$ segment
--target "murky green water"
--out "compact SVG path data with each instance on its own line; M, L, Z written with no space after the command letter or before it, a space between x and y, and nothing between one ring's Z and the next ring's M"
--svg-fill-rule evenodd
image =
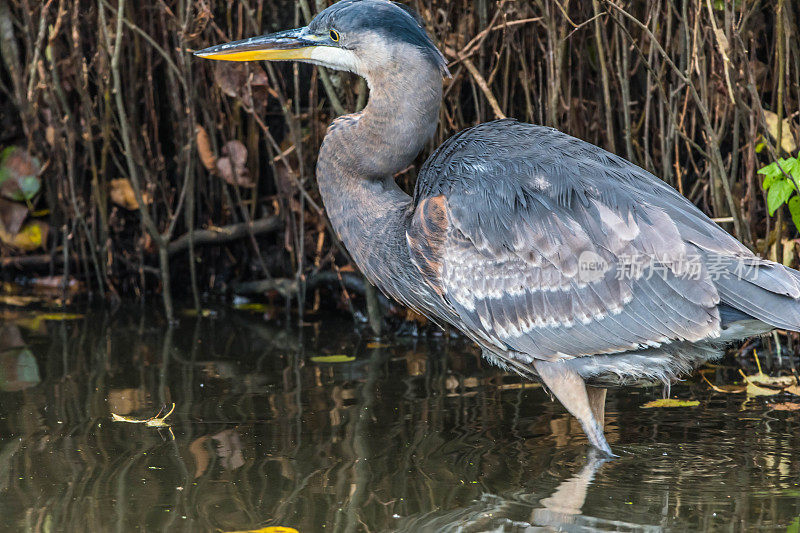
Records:
M271 326L254 313L222 311L214 318L185 318L170 332L146 310L113 314L92 314L78 321L50 321L7 312L0 342L0 527L14 531L229 531L288 525L300 531L534 531L538 528L572 531L798 531L800 510L800 411L785 410L791 397L754 398L713 392L699 379L673 387L673 395L700 400L699 408L643 410L640 405L661 395L660 389L626 389L610 394L607 423L609 441L620 458L604 463L593 457L577 424L541 390L484 364L472 346L458 339L406 337L380 341L359 335L348 320L327 318L297 330ZM111 414L146 419L175 404L168 427L112 421Z

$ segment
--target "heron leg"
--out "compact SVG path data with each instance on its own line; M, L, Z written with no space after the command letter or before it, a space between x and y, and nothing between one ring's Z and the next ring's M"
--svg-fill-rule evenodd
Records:
M605 405L607 389L586 385L587 396L595 419L599 425L601 429L604 428L604 423Z
M598 449L610 456L614 456L604 436L602 422L598 422L597 414L604 408L599 396L605 397L605 390L589 392L585 383L578 373L567 367L563 362L537 361L533 363L534 367L545 385L570 413L578 419L591 444ZM602 415L598 418L602 421Z

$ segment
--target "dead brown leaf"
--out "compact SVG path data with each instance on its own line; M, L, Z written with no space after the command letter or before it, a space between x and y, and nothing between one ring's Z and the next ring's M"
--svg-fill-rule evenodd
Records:
M199 156L204 167L208 170L213 172L216 168L217 159L212 150L209 136L206 130L202 126L198 125L196 127L196 139Z
M780 411L796 411L800 410L800 403L792 402L784 402L782 403L778 403L771 406L773 410Z
M112 202L128 210L139 210L139 205L130 181L128 178L111 179L110 186L110 197ZM148 205L152 202L150 196L145 192L143 192L143 201Z
M792 385L787 387L782 390L793 395L800 396L800 385L794 384Z
M222 150L225 155L217 161L217 170L220 177L230 184L250 188L255 187L246 165L247 161L247 149L244 144L237 140L232 140L225 144Z
M39 175L42 169L39 161L25 150L17 147L9 147L0 154L0 160L2 164L0 168L0 195L7 199L15 201L22 201L30 199L38 193L41 185Z
M252 64L228 62L216 62L214 66L214 80L225 95L241 100L244 105L250 108L260 108L267 104L268 96L268 78L262 67L256 64Z
M10 201L0 198L0 223L5 231L10 235L15 236L21 228L24 221L28 214L28 209L26 205L19 203Z
M791 130L791 120L788 118L784 118L781 122L781 146L784 151L791 154L796 150L798 146ZM771 136L777 140L778 121L778 117L776 113L770 111L764 110L765 119Z

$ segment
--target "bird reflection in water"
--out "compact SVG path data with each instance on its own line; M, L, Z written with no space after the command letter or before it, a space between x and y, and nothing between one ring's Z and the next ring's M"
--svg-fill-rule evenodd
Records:
M151 530L202 531L238 531L283 524L302 531L427 530L530 527L646 530L651 525L684 531L712 512L717 529L785 526L796 517L795 473L800 469L800 440L782 437L798 433L792 417L778 418L724 396L700 410L649 411L639 407L657 393L642 387L610 392L607 434L622 458L606 463L589 454L585 435L543 392L512 373L485 366L477 351L463 340L432 337L391 339L379 348L331 316L298 333L221 309L216 319L187 320L171 332L137 311L108 318L101 315L72 323L46 324L41 332L21 328L21 338L41 371L41 383L0 395L0 510L8 524L30 530L49 520L70 531ZM138 424L112 423L111 408L133 417L152 416L163 404L177 405L170 419L176 440ZM348 354L343 363L314 363L319 355ZM731 507L726 495L754 502L751 506ZM769 462L750 461L754 449ZM677 394L689 394L688 386L678 384Z

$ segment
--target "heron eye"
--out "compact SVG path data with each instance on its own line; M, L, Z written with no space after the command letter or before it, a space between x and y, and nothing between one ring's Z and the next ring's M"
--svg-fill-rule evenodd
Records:
M341 39L339 33L335 30L331 29L329 33L329 36L332 41L337 42Z

